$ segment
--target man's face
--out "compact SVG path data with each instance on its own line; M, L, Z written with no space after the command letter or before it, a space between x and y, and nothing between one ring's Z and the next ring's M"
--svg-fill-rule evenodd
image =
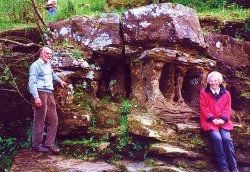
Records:
M52 58L52 50L46 47L42 50L40 57L45 63L48 63Z

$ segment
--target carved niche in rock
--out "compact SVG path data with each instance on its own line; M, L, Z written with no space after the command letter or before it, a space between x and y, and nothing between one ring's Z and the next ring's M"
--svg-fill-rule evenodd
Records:
M212 60L207 59L202 57L194 57L176 50L173 50L161 48L154 48L154 49L145 51L139 59L131 60L131 92L130 96L135 98L142 102L153 101L160 101L167 105L168 108L174 107L183 111L185 106L190 107L196 111L197 111L199 106L198 102L199 92L202 86L205 86L205 79L208 72L215 68L216 63Z

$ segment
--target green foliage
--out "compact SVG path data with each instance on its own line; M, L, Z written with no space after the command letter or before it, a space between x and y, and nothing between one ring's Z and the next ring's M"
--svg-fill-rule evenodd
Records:
M189 7L194 8L197 12L199 16L208 16L217 17L225 21L236 21L238 20L243 21L249 19L250 13L250 9L244 9L234 4L226 5L227 0L211 0L207 1L195 0L170 0L169 2L182 4ZM58 1L57 7L58 11L54 19L52 19L48 16L48 12L44 9L45 4L44 0L36 0L36 4L42 15L48 23L53 20L60 20L68 18L75 15L96 16L102 13L105 13L104 8L105 0L72 0ZM31 25L32 23L33 27L36 20L37 22L37 17L35 17L34 11L30 0L0 0L0 4L1 8L0 15L0 31L9 29L10 28L24 27L23 23ZM120 14L127 9L123 6L118 9L115 9L111 12ZM134 3L134 0L128 0L127 3Z
M116 147L118 151L122 151L129 143L131 141L131 137L128 134L128 122L127 120L128 116L127 116L130 112L130 107L131 109L132 105L129 101L130 100L122 99L121 100L120 114L121 114L119 122L120 124L120 128L119 132L121 136L117 138L118 143Z
M0 17L1 21L11 21L14 23L20 22L21 21L25 23L32 22L34 22L35 21L33 8L30 0L0 0L0 4L1 8ZM42 4L43 2L43 0L38 0L36 1L38 4ZM3 19L5 20L2 20Z
M211 0L207 1L195 0L170 0L169 2L181 4L195 9L198 11L204 11L208 9L219 8L220 8L224 7L227 1L228 0Z
M0 123L0 171L9 171L9 169L11 165L13 156L20 147L26 148L30 147L31 143L32 133L32 125L30 122L30 127L27 131L27 133L24 133L22 134L26 136L25 140L19 140L11 135L14 133L12 132L17 130L21 127L28 128L27 124L25 123L31 119L27 118L23 121L24 120L16 120L18 121L13 120L10 124L5 124ZM15 130L12 131L13 127ZM9 130L11 127L11 131ZM16 135L16 134L17 133L13 134Z
M246 92L248 91L244 92L241 92L241 96L246 98L250 98L250 92Z
M67 0L65 1L59 1L58 4L58 10L59 8L58 12L55 17L56 20L59 20L71 17L72 16L76 15L76 8L73 2L73 0Z
M86 83L85 81L81 83L83 84L79 86L79 85L74 87L74 94L73 92L74 98L74 103L78 106L79 106L83 107L86 113L89 112L98 110L97 109L97 108L95 104L93 104L90 96L87 91L88 90L88 86L87 81Z
M77 50L74 50L72 53L73 58L75 58L77 60L82 58L82 54L81 51Z
M126 135L121 136L123 137L118 137L117 139L118 143L116 147L118 151L122 151L128 144L131 139L131 137L126 134Z
M105 95L101 100L102 103L104 104L108 104L110 101L111 97L107 95Z
M109 84L109 88L113 87L113 86L116 82L116 80L110 80Z
M195 136L191 138L191 143L195 146L196 145L205 146L205 145L204 141L200 139L196 134Z
M249 23L244 23L243 26L243 30L247 32L250 32L250 28Z
M3 72L3 74L4 75L0 76L0 85L10 81L11 76L10 71L8 67L6 67Z
M124 115L122 116L127 115L128 115L130 111L130 108L133 107L133 103L132 105L129 100L123 99L121 99L121 104L120 111L121 115Z
M17 139L12 137L6 137L8 138L2 137L0 135L0 171L1 169L5 169L7 170L11 165L12 161L12 157L17 149L19 145L18 146Z
M89 128L90 131L94 131L95 127L96 119L97 118L93 117L92 116L91 121Z
M239 41L244 41L244 37L243 39L242 36L240 34L236 34L235 36L235 40L236 39Z
M135 151L139 151L143 149L143 148L140 142L134 142L133 144L132 142L133 148Z
M86 145L94 148L98 148L101 144L102 142L95 140L94 137L90 137L89 139L84 138L83 140L66 140L61 143L61 144L68 145Z
M79 159L92 160L93 160L97 159L98 155L98 149L101 145L103 142L99 140L97 140L93 137L89 137L91 138L84 138L80 140L66 140L59 144L63 147L63 155L67 156L68 157L75 157Z
M21 145L22 148L29 148L31 146L32 138L32 124L31 124L27 132L27 137L26 141L22 142Z

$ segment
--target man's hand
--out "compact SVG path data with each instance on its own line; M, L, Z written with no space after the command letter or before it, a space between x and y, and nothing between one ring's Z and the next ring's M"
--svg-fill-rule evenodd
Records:
M63 81L60 82L60 83L63 88L67 86L67 83Z
M36 107L40 108L42 105L41 99L39 98L35 98L35 107Z
M219 120L217 119L215 119L211 122L215 125L219 125Z
M222 125L226 122L224 120L220 119L218 120L219 124L217 125Z

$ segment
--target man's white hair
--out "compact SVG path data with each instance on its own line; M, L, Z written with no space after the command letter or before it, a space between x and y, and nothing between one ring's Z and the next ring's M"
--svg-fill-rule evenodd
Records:
M220 84L223 82L223 77L221 73L216 71L212 71L214 72L209 73L207 77L207 83L209 83L212 78L214 78L218 79Z

